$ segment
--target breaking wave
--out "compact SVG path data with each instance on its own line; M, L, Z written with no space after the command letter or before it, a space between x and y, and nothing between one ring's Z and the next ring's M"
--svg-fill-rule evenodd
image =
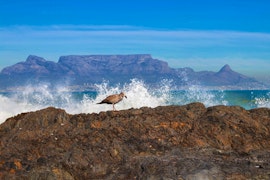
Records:
M104 82L101 84L96 84L96 91L84 92L71 92L65 87L60 86L58 87L52 87L48 84L41 84L34 86L27 86L23 88L18 92L14 93L4 93L0 94L0 101L1 105L0 110L0 124L9 117L16 115L23 112L35 111L41 109L51 106L64 109L69 113L73 114L82 113L97 113L103 111L112 110L112 106L105 104L96 104L109 95L117 93L124 92L128 98L122 101L116 105L117 110L133 108L139 108L144 106L153 107L169 104L170 94L170 82L164 80L155 92L142 81L133 79L129 84L110 86L108 82Z
M42 84L27 86L23 87L20 91L16 92L0 93L0 123L4 122L9 117L25 112L34 111L51 106L64 109L70 114L87 113L97 113L104 111L112 110L112 105L104 104L96 104L109 95L122 92L126 92L127 98L115 105L116 109L119 110L144 107L153 107L169 105L182 105L194 102L202 102L206 107L217 105L239 105L247 109L258 107L270 107L270 91L263 92L263 95L257 96L259 92L243 91L214 91L208 90L201 86L190 85L183 90L175 90L170 80L164 80L160 82L158 87L151 87L140 80L134 79L123 85L118 84L118 85L111 86L109 82L105 82L95 85L96 91L78 92L72 92L65 86L60 86L56 87L49 84Z

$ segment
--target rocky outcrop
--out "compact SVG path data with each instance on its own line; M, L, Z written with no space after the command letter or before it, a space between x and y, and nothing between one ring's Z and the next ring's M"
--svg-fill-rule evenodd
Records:
M265 108L248 110L238 107L217 106L206 108L202 103L194 103L183 106L171 106L152 108L145 108L103 112L96 114L81 114L71 115L60 109L49 108L34 112L24 113L8 119L0 127L0 179L231 179L270 179L270 173L270 109Z
M142 80L146 83L154 86L159 85L162 80L168 79L173 81L173 85L177 88L192 84L212 86L231 86L248 89L251 87L258 89L265 87L262 83L233 71L227 64L218 72L212 72L206 71L196 72L189 68L181 68L177 69L169 67L167 62L152 58L151 55L145 54L136 54L134 55L86 55L82 56L78 55L61 56L58 62L47 61L40 57L30 55L25 62L21 62L9 67L4 68L0 73L0 88L4 89L10 87L22 86L30 83L35 84L41 82L56 84L65 84L66 81L71 86L82 86L85 84L91 84L100 83L106 80L113 84L117 83L128 83L132 79L136 78Z

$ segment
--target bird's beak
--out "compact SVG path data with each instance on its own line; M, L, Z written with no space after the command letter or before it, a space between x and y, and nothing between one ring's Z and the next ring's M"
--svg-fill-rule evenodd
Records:
M126 98L127 98L127 96L123 96Z

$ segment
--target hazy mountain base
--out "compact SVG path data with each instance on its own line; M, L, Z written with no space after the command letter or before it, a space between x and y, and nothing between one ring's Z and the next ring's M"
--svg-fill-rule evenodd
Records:
M238 107L217 106L206 108L200 103L194 103L183 106L173 106L133 109L114 112L110 111L97 114L83 114L71 115L60 109L49 108L34 112L24 113L9 119L0 126L0 137L1 141L0 152L0 179L7 179L231 179L270 179L270 160L269 156L270 144L270 109L265 108L248 110Z

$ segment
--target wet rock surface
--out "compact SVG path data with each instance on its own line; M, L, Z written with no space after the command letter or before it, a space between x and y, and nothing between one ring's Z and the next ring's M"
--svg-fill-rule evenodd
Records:
M270 109L265 108L255 109L248 111L240 107L215 106L207 108L202 103L193 103L183 106L171 106L152 108L131 109L127 110L102 112L98 114L84 114L70 115L63 110L50 107L36 112L24 113L8 119L0 127L0 179L138 179L229 179L270 179Z

